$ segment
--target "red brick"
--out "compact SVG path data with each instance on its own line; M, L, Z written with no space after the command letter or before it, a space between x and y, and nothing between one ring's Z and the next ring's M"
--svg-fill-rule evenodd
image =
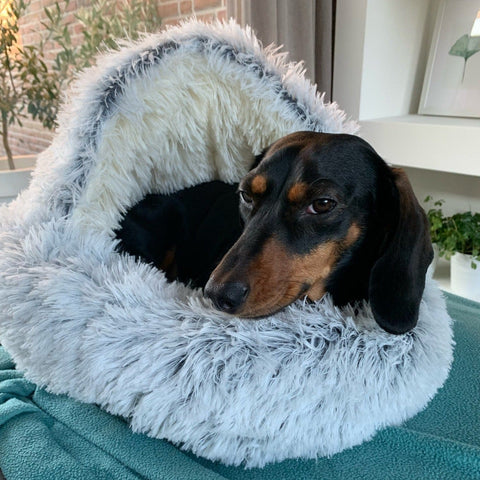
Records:
M198 11L196 17L196 18L201 21L209 23L209 22L213 22L215 19L215 14L213 13L198 14Z
M75 12L71 12L69 13L64 15L62 21L66 24L70 24L74 22L78 23L76 20L75 16Z
M218 20L225 21L223 20L227 20L227 13L226 9L222 9L222 10L217 11L216 15Z
M180 13L183 15L192 13L192 0L189 0L185 1L180 1Z
M167 3L158 5L157 10L158 14L162 19L165 18L177 17L178 15L178 3L176 2L171 2Z
M42 8L42 4L40 0L31 0L27 7L27 11L37 10Z
M176 17L178 18L165 19L164 21L162 18L162 27L164 27L170 25L178 25L181 19L181 18Z
M222 6L221 0L194 0L194 6L196 11L209 8L220 7Z
M83 32L84 28L84 26L78 23L76 23L73 27L72 42L75 44L79 44L81 39L79 34L80 34Z
M68 12L75 12L79 7L76 0L70 0L68 7L67 6L65 10Z

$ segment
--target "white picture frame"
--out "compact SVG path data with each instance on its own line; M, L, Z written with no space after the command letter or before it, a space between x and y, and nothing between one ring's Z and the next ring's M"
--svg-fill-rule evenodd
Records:
M475 30L474 25L480 29L480 0L440 0L427 66L418 113L426 115L436 115L480 118L480 31Z

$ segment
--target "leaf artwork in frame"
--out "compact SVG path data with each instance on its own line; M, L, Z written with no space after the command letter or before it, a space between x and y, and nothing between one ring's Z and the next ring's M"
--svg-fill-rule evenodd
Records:
M435 0L437 5L435 24L418 113L425 115L437 115L455 117L480 118L480 53L480 0Z
M450 55L462 57L464 60L464 65L462 75L462 84L464 80L467 62L468 59L476 53L480 51L480 36L475 36L473 37L468 34L464 34L457 40L451 48L449 52Z

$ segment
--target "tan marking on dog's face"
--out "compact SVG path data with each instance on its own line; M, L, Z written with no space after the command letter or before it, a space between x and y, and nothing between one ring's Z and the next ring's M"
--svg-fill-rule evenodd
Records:
M329 264L324 267L324 269L320 276L322 278L313 284L311 288L307 291L307 296L311 301L316 301L323 297L325 293L325 280L330 274L333 268L333 264ZM337 250L339 253L345 249L353 245L360 236L361 230L359 226L354 222L349 228L346 235L342 241L337 244Z
M267 180L264 176L259 174L254 177L251 182L250 186L252 193L257 194L255 195L260 195L264 194L267 188Z
M306 293L307 298L312 301L317 301L321 299L325 294L326 293L325 288L325 281L323 280L319 280L321 281L316 282Z
M360 227L356 223L352 223L347 232L347 234L344 239L343 244L344 247L348 247L352 245L356 242L360 235L361 231Z
M271 314L280 310L302 296L307 294L311 288L316 300L325 293L324 282L337 260L338 246L336 242L328 242L317 247L314 251L307 255L292 255L275 239L271 239L265 244L259 257L253 261L247 271L247 280L250 286L250 293L245 304L236 314L241 317L252 318Z
M270 315L282 309L301 297L306 296L311 300L316 301L324 296L326 281L344 250L352 245L359 237L362 229L354 222L349 228L344 238L335 241L331 241L321 244L306 255L297 255L290 252L275 238L269 239L264 245L259 255L255 258L243 269L244 264L240 262L238 267L232 269L225 266L228 253L210 276L218 283L241 280L249 285L250 291L245 303L235 315L245 318L254 318ZM240 276L237 276L237 268L240 268Z
M298 182L293 185L289 190L287 196L288 200L292 203L298 203L302 201L305 197L308 189L308 185L306 183L302 182Z

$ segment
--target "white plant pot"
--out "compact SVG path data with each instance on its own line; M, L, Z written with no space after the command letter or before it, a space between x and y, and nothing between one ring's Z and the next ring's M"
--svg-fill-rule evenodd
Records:
M434 275L438 264L439 256L439 249L436 243L432 244L433 250L434 255L431 263L428 268L427 273L427 277L432 279Z
M480 301L480 262L472 259L472 255L467 255L459 253L455 253L451 258L451 288L453 293L473 300ZM476 270L471 267L472 260L477 266Z
M30 181L37 155L26 155L24 156L15 156L14 158L15 170L9 170L6 158L4 157L0 157L0 204L7 203L15 198L21 191L27 187Z

